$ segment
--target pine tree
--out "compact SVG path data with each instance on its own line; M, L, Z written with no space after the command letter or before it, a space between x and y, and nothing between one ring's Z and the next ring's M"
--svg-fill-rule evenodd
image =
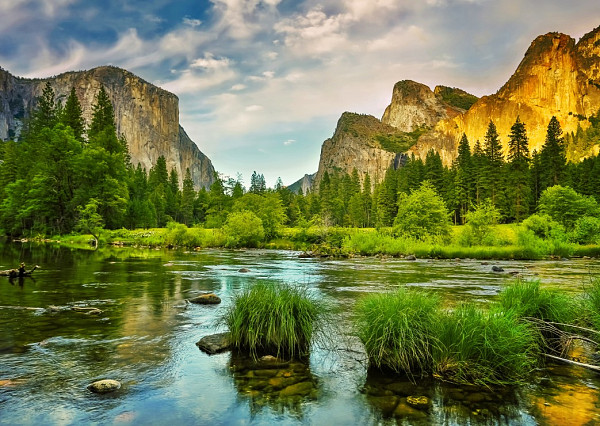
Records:
M529 183L529 163L530 159L529 154L528 140L524 123L518 117L511 128L508 144L508 162L507 166L509 186L507 191L510 202L510 213L519 223L529 212L531 189Z
M535 211L537 208L537 204L542 192L542 173L541 155L535 149L532 154L529 173L531 174L529 179L531 191L531 200L530 211Z
M91 140L99 136L103 132L114 133L116 139L116 130L113 106L103 85L101 85L93 106L92 121L88 130L88 138ZM104 147L112 152L111 147Z
M459 143L458 150L458 154L453 166L455 170L455 179L454 179L456 199L460 223L464 224L466 215L472 203L473 186L472 163L471 153L469 143L466 134L463 133L463 135Z
M72 129L76 140L83 144L84 142L85 126L85 122L83 118L81 106L76 94L74 86L71 90L64 107L60 116L60 122Z
M194 189L194 185L189 168L187 167L185 177L183 183L183 187L181 199L181 212L183 223L189 226L192 224L194 215L194 202L196 197L196 193Z
M502 148L496 128L493 122L490 120L485 137L484 153L485 163L483 173L483 180L484 198L490 198L494 206L498 203L503 186L503 176L502 169L504 160L502 152Z
M549 187L563 183L563 180L565 176L566 160L564 141L560 124L554 115L548 125L545 143L540 153L540 159L542 167L542 172L541 189L542 191Z
M485 164L486 162L484 153L479 140L477 140L473 148L472 159L473 180L474 180L472 200L473 198L477 204L484 200L485 172Z
M36 109L32 115L32 121L30 127L30 131L37 134L44 128L52 129L57 122L57 108L55 102L55 94L49 81L48 81L44 88L41 96L37 98L37 105Z

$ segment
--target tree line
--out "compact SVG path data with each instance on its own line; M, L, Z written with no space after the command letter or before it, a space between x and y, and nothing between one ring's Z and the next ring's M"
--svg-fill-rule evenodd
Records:
M80 104L73 88L64 105L56 104L53 89L47 84L30 118L25 124L19 141L3 141L0 151L0 229L11 236L64 234L76 231L87 232L101 225L109 229L163 227L172 222L215 228L226 226L228 222L262 223L265 238L273 238L281 226L306 226L313 224L353 227L392 227L399 210L405 215L408 196L428 181L428 189L443 199L447 212L456 224L463 224L470 213L485 202L493 204L503 222L519 222L536 211L543 190L556 185L569 186L579 193L600 199L600 161L597 156L589 156L581 162L567 161L574 151L589 150L600 134L600 113L590 118L591 127L564 135L556 118L550 120L544 145L539 152L530 152L525 124L517 117L508 136L508 150L505 156L495 124L490 121L483 143L476 141L472 147L464 134L460 140L457 157L450 167L444 166L438 153L430 150L425 159L409 157L399 169L390 168L381 182L375 184L367 173L361 180L358 173L325 172L316 189L305 194L292 192L278 179L274 188L268 188L263 175L254 171L248 190L240 178L226 178L217 174L210 188L196 191L188 169L181 189L177 170L168 170L164 156L149 170L132 165L125 138L117 134L113 107L103 86L95 97L90 125L86 128Z

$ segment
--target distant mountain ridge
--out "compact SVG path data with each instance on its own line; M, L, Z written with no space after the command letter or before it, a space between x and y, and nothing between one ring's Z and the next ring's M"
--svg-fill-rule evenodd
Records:
M148 171L160 156L165 156L168 169L176 169L181 183L188 167L196 188L208 187L214 182L214 168L209 158L204 155L179 124L179 109L177 96L146 81L128 71L112 66L103 66L86 71L74 71L43 79L29 79L14 76L0 67L0 139L4 140L18 137L23 121L33 110L46 82L50 82L58 100L65 101L72 87L74 87L83 111L83 117L89 125L91 118L94 99L102 84L114 106L117 133L126 137L133 165L141 164Z
M437 86L433 91L422 83L406 80L395 83L390 104L386 109L379 124L387 126L387 139L413 141L409 148L400 150L405 144L387 144L385 149L376 141L382 137L378 132L361 132L367 120L370 128L376 128L378 119L371 116L349 123L342 114L333 137L323 143L318 171L314 180L316 185L325 171L340 171L350 174L355 167L362 179L367 172L374 183L380 181L389 167L399 167L398 156L402 154L424 158L431 149L439 153L444 163L449 166L457 155L458 142L465 132L472 147L478 139L482 142L490 120L496 125L504 151L507 152L508 134L517 117L526 124L530 150L539 150L544 144L548 122L552 116L556 116L564 132L576 132L579 125L583 130L590 126L589 118L600 110L600 26L581 38L577 43L568 34L550 33L537 37L531 44L514 74L496 94L478 98L459 89ZM599 149L597 145L589 152L598 153Z

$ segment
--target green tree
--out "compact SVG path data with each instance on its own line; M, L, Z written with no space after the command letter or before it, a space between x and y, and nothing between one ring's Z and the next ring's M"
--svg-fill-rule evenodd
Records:
M473 167L470 148L466 134L463 133L462 137L459 143L458 150L458 154L453 166L455 170L455 177L454 181L457 205L459 210L459 215L460 223L464 224L466 213L468 212L473 201L472 196L474 193Z
M500 213L490 199L487 199L477 205L475 209L467 214L467 222L466 227L463 231L463 243L467 243L464 245L482 245L493 244L494 235L493 234L494 227L498 222L500 217Z
M579 194L571 188L556 185L546 189L542 194L539 201L539 209L540 213L549 215L555 221L563 225L567 230L571 230L579 218L585 216L598 216L600 213L600 209L596 200L592 197Z
M75 88L73 87L70 92L61 115L60 116L60 122L66 126L68 126L73 130L74 138L82 144L84 143L85 124L80 103L76 94Z
M233 207L233 211L249 211L255 214L261 219L265 237L269 239L277 235L280 229L286 220L285 211L278 193L274 192L270 192L262 195L251 193L246 194L234 202Z
M507 194L510 201L510 214L519 222L528 215L529 211L531 193L531 189L529 183L529 164L530 160L529 155L528 140L524 123L521 122L519 116L511 128L508 145L508 162L507 166L508 182Z
M502 148L496 128L495 124L490 120L485 137L485 141L483 153L485 159L482 180L482 187L484 194L483 198L490 198L493 204L496 204L498 198L503 187L503 164L504 160L502 152Z
M187 167L185 177L183 183L183 189L181 199L181 211L182 215L183 223L189 226L192 224L194 216L194 202L196 197L196 193L191 175L189 168Z
M38 133L44 128L52 129L57 122L57 107L55 103L55 94L49 81L47 81L41 96L37 98L37 103L35 111L33 113L30 128L31 132Z
M541 168L542 172L541 179L541 189L542 191L549 187L563 183L565 175L566 161L564 141L560 124L554 115L548 125L545 143L540 153Z
M98 212L98 201L92 198L88 202L84 207L79 206L78 209L79 217L77 223L77 229L81 232L85 232L91 234L94 239L95 243L94 245L97 247L100 233L103 227L103 221L101 216Z
M257 215L250 211L230 212L222 229L226 235L227 239L226 245L230 247L256 247L265 237L262 221Z
M433 236L447 238L450 234L451 228L451 224L445 203L435 190L432 184L425 180L418 189L414 191L409 195L401 193L398 198L398 214L394 222L394 232L398 235L408 235L417 238L423 238L429 236Z

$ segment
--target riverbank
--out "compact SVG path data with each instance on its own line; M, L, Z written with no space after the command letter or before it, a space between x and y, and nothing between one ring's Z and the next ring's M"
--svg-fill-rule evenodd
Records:
M181 224L172 224L166 228L103 230L100 236L100 245L128 246L158 248L182 248L199 250L209 248L257 248L302 251L308 256L320 257L386 256L399 258L415 256L419 258L464 259L468 258L481 260L502 259L537 260L547 258L600 257L600 245L583 245L568 241L567 236L548 238L537 237L520 225L511 224L496 225L492 227L487 238L480 244L473 244L465 238L466 226L453 226L451 236L445 240L435 239L418 240L413 238L394 235L391 228L350 228L315 226L302 228L281 228L275 238L247 247L231 244L232 238L221 228L209 229L198 227L189 228ZM56 243L73 248L88 249L92 248L92 236L84 234L46 237L38 237L33 240L45 243Z

